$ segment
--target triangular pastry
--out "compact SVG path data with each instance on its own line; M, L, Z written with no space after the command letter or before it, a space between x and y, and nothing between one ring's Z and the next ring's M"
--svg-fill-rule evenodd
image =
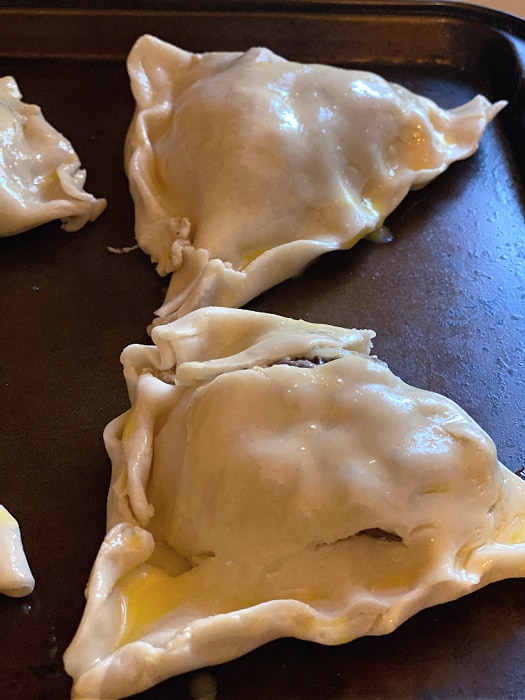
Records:
M271 640L287 636L328 644L342 644L362 635L387 634L420 609L457 598L500 578L525 576L525 484L499 463L493 441L458 405L443 396L407 385L370 353L372 332L304 322L245 310L205 308L152 330L153 346L131 345L121 355L132 408L109 424L104 436L113 467L108 506L108 532L98 555L87 588L87 604L80 627L65 656L66 671L73 677L75 698L118 698L137 693L172 675L233 659Z
M455 161L474 153L485 128L506 103L491 104L482 95L452 110L440 109L434 102L369 72L287 61L264 47L243 52L190 53L146 34L135 43L128 57L128 70L137 107L126 140L125 164L135 208L135 232L138 245L151 257L161 275L173 273L157 323L170 321L204 305L239 307L267 289L297 274L323 252L349 248L366 235L379 235L384 220L411 190L426 185Z

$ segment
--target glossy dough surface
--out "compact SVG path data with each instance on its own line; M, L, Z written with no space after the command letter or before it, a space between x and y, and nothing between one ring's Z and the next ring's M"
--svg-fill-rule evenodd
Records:
M0 182L0 236L15 235L56 219L62 220L62 227L68 231L76 231L99 216L106 207L105 199L98 199L84 190L86 175L70 142L47 122L38 106L24 103L16 82L12 77L0 78Z
M27 561L23 546L20 529L18 522L4 506L0 505L0 594L16 597L21 597L27 595L33 591L35 585L35 581Z
M387 217L412 188L423 187L455 161L472 155L488 122L498 113L505 103L490 104L482 95L452 110L440 109L435 103L371 73L313 64L292 63L261 47L242 53L215 52L199 54L187 52L148 35L137 40L129 55L127 64L137 108L127 136L125 163L135 207L137 244L157 263L159 274L173 273L164 305L158 312L162 323L206 305L239 307L268 288L302 271L305 266L325 251L352 247L358 240L379 230Z
M65 656L66 670L73 676L75 698L116 698L134 694L170 676L235 658L270 640L288 635L325 644L342 644L362 635L388 633L420 609L456 598L495 580L525 575L525 484L499 463L492 440L460 407L442 396L407 385L370 353L372 332L318 325L261 313L212 307L194 312L177 321L152 329L153 346L131 345L123 351L122 360L132 408L107 426L104 436L113 467L108 506L108 532L95 563L87 590L87 606L78 631Z

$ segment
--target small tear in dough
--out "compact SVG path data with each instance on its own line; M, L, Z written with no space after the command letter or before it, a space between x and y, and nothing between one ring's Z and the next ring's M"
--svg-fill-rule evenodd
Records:
M384 220L411 190L428 184L454 161L469 157L476 150L485 127L506 104L502 101L492 104L481 95L452 110L444 110L430 100L368 72L288 61L265 48L253 48L246 52L190 53L146 34L135 43L128 57L128 70L137 107L126 139L125 164L135 208L135 234L139 245L152 259L161 275L172 273L166 299L157 313L156 324L171 321L199 307L211 305L239 307L267 289L299 273L323 252L350 248L365 235L377 240L389 240Z
M271 640L289 636L330 645L346 643L362 635L387 634L420 609L455 599L501 578L525 576L525 483L499 463L494 442L457 404L442 396L407 385L370 353L373 332L304 322L252 311L209 307L152 330L153 346L131 345L121 354L131 407L107 426L104 437L112 463L107 532L88 582L86 608L78 630L64 657L66 670L74 678L74 698L119 698L138 693L167 677L231 660ZM310 358L308 363L277 362L282 358Z

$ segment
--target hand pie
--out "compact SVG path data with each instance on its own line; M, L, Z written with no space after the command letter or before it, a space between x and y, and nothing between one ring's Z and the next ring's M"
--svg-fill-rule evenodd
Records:
M164 323L205 305L238 307L272 286L298 273L323 252L352 247L358 240L379 230L387 217L412 188L423 187L455 161L472 155L488 122L504 107L504 101L491 105L482 95L450 111L368 72L290 62L261 47L242 53L189 53L150 36L141 37L128 55L128 69L137 107L126 138L125 163L135 208L137 242L156 264L161 275L173 272L165 302L157 313Z
M76 231L99 216L106 207L105 199L97 199L83 189L87 173L81 169L80 162L69 141L45 120L39 107L22 102L18 86L12 77L0 78L0 179L2 183L0 190L0 236L8 236L20 233L59 218L65 231Z
M0 505L0 594L16 597L20 597L30 594L34 589L35 581L28 564L22 542L19 524L4 506Z
M411 387L392 374L384 363L369 355L373 333L302 322L257 312L209 307L152 330L153 346L130 345L121 355L132 408L107 426L104 436L113 467L108 506L108 532L95 563L87 589L87 605L79 629L65 656L65 667L74 680L75 698L118 698L139 692L170 676L233 659L275 638L291 636L324 644L342 644L362 635L387 634L420 609L456 598L496 580L525 574L525 484L498 462L494 443L458 405L439 395Z

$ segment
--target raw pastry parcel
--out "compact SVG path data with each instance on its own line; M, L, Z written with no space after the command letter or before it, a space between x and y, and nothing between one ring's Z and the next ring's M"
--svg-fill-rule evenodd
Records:
M66 669L73 678L75 698L119 698L137 693L172 675L231 660L271 640L287 635L328 645L346 643L362 635L386 634L423 608L457 598L500 578L525 576L525 483L499 463L492 439L459 407L448 398L407 385L370 353L373 332L314 324L251 311L210 307L152 330L153 346L133 345L123 350L122 361L132 407L106 427L105 438L113 469L108 504L108 531L95 562L87 589L87 603L80 627L65 656Z
M474 153L485 128L506 103L491 104L481 95L451 110L440 109L434 102L368 72L288 61L261 47L243 53L221 52L193 54L147 35L137 41L128 56L128 68L137 108L126 138L125 163L135 208L137 242L156 264L160 275L173 274L157 323L173 320L199 307L211 305L239 307L268 288L299 273L323 252L352 247L362 237L381 234L382 223L412 189L426 185L455 161Z
M75 231L97 218L105 209L106 202L85 191L86 171L82 169L80 161L70 142L45 119L40 108L36 105L24 103L16 81L11 76L0 78L0 201L0 236L15 235L57 219L62 220L62 227L67 231Z

